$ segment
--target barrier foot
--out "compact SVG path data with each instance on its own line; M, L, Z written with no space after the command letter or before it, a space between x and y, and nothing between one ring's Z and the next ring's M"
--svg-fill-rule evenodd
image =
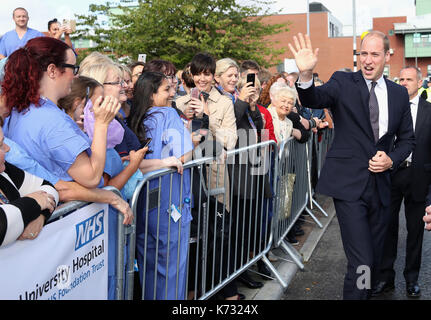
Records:
M284 289L288 288L288 284L283 280L281 276L273 265L264 254L262 257L263 262L267 265L266 266L271 270L272 273L283 288Z
M313 212L308 208L306 207L305 209L306 211L314 221L319 227L320 228L321 228L322 230L323 226L320 222L315 216Z
M329 216L325 211L317 202L314 198L312 201L320 211L321 213L327 217Z
M294 248L289 244L287 244L284 240L282 241L281 242L280 246L285 252L285 253L291 257L296 265L302 270L304 270L304 266L302 262L302 258Z

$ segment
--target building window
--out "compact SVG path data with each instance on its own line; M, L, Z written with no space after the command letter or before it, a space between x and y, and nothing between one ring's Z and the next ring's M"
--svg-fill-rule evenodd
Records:
M413 36L413 47L418 48L431 47L431 33L414 33Z
M431 76L431 65L427 65L427 76Z

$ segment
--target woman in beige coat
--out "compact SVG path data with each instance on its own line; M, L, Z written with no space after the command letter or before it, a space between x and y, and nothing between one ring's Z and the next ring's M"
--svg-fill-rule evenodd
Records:
M192 98L190 93L177 99L176 102L177 107L191 120L196 114L195 109L201 109L203 103L204 112L209 116L209 139L216 140L226 151L235 148L237 137L237 133L236 120L232 100L225 96L213 85L216 63L213 57L205 53L198 53L192 60L190 70L197 89L203 94L205 99L201 99ZM226 204L226 209L229 210L229 185L228 176L225 176L225 164L219 161L211 166L211 189L220 188L225 188L224 192L218 196L218 200Z
M199 114L202 108L209 118L209 131L207 139L217 141L216 147L222 148L228 150L235 148L237 137L237 133L236 120L232 100L225 96L213 85L216 66L216 62L213 57L208 54L203 53L199 53L192 59L190 69L193 79L195 85L199 94L199 98L192 97L193 91L181 97L176 100L176 105L185 115L189 119L199 119ZM214 161L210 167L211 176L209 175L211 189L224 188L220 190L220 194L217 198L218 202L223 202L226 206L226 211L230 211L230 207L229 198L230 194L229 187L229 179L224 161ZM229 270L230 274L235 271L233 266L234 256L228 257L228 254L234 252L234 247L228 248L228 241L224 241L222 249L215 241L214 248L220 248L216 254L215 263L221 263L223 260L222 273L224 277ZM245 297L237 291L236 281L234 280L223 287L220 293L227 300L236 300ZM195 290L192 283L188 290ZM228 221L230 217L223 217ZM212 261L210 256L207 261ZM212 267L208 264L209 271ZM190 275L197 271L191 271ZM220 270L216 265L215 269ZM233 245L234 241L229 244Z

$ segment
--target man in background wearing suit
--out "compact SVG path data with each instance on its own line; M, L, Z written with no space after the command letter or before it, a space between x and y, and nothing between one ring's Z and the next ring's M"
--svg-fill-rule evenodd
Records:
M416 140L415 150L391 175L392 186L391 190L390 221L388 227L379 277L380 281L373 290L372 295L377 296L394 289L395 272L394 268L397 252L399 221L399 213L402 201L404 200L406 224L407 228L406 256L404 272L404 276L406 283L406 294L410 297L420 297L420 288L418 284L418 279L421 262L421 256L424 228L422 218L426 208L425 200L431 179L431 125L431 104L417 94L422 84L422 77L421 72L418 68L409 66L403 68L400 73L400 85L406 87L409 95L411 111Z
M371 294L371 287L375 284L378 267L381 259L389 215L390 193L390 169L398 167L410 154L414 146L414 137L407 90L383 77L384 65L390 60L389 41L386 35L378 31L371 31L361 41L360 58L361 70L353 73L335 72L327 83L318 87L314 87L312 75L317 62L318 49L313 50L309 37L301 34L294 38L295 49L290 43L289 47L295 58L300 74L297 87L301 102L311 108L330 108L333 115L335 133L331 148L328 153L316 188L316 192L333 197L344 248L348 263L344 282L343 299L368 299Z

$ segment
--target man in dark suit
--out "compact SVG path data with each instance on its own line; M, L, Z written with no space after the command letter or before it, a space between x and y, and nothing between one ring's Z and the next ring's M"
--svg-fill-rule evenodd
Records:
M431 179L431 125L431 104L417 94L422 84L422 78L421 71L415 67L404 67L400 73L400 85L406 87L409 95L411 111L416 140L415 150L391 175L392 185L391 190L390 221L387 232L379 277L380 281L373 290L372 295L377 296L394 289L394 283L395 275L394 264L397 254L399 222L399 213L402 201L404 200L406 224L407 228L406 257L404 272L406 283L406 294L410 297L420 297L420 288L418 284L418 279L421 262L421 256L424 228L422 218L424 214L426 205L425 200Z
M294 38L295 48L289 43L290 49L294 55L300 74L297 87L301 102L311 108L329 107L333 115L335 134L331 148L328 153L316 188L316 192L333 197L344 248L348 262L344 283L343 299L368 299L371 294L371 287L376 281L376 273L381 258L387 225L389 218L390 190L390 169L398 167L411 152L414 146L414 137L407 90L383 77L384 64L390 60L389 41L386 35L377 31L372 31L363 38L360 51L361 71L352 73L335 72L327 83L315 88L311 77L317 62L318 48L314 52L309 37L301 34Z

